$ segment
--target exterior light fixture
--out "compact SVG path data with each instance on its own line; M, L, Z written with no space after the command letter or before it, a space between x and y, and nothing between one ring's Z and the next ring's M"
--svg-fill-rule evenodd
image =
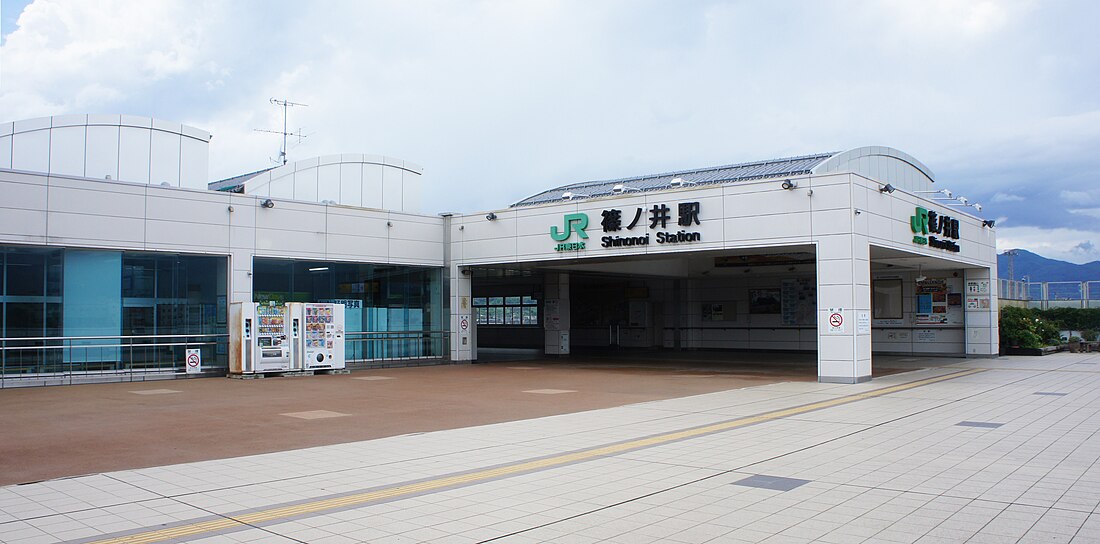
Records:
M781 185L782 189L790 191L798 187L796 183L789 179L785 179Z
M889 184L886 184L879 189L880 193L893 193L896 189L893 185Z
M943 190L927 191L915 191L916 193L921 194L927 194L942 195L947 198L952 198L953 192L948 189L941 189Z
M694 185L698 183L694 181L690 181L686 180L681 177L676 177L669 181L668 186L676 188L682 187L685 185Z
M968 205L969 203L969 199L964 196L958 196L955 200L963 205Z
M261 207L268 209L275 207L275 203L269 198L270 199L266 199L261 202Z
M629 187L624 184L619 183L615 185L612 189L612 194L620 194L629 191L640 191L640 189L632 187Z
M321 267L309 268L308 271L311 272L317 272L328 271L330 267L324 266L326 267Z
M486 220L491 221L493 221L497 219L497 215L495 213L491 212L485 216Z
M563 193L561 199L565 200L570 201L576 198L585 198L589 196L584 194L569 192L571 191L567 191Z

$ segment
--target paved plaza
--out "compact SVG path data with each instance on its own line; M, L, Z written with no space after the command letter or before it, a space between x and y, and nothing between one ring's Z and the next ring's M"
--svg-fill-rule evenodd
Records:
M0 541L19 544L54 542L343 542L610 542L633 543L658 542L1100 542L1100 391L1100 354L1059 354L1050 356L967 360L885 376L860 385L782 382L545 417L225 459L106 473L0 488ZM566 404L581 391L546 387L540 395ZM301 420L340 420L320 413L300 413ZM901 360L916 368L921 360Z

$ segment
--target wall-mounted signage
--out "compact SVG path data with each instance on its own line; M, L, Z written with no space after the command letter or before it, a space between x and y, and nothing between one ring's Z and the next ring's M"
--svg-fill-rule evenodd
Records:
M915 207L915 213L910 219L911 229L914 234L913 243L953 252L960 252L960 247L954 240L958 240L960 224L958 220L921 207Z
M626 236L609 234L601 237L601 246L606 248L640 246L655 244L677 244L701 241L701 232L689 230L692 226L700 224L700 202L683 202L676 205L675 214L672 208L665 204L655 204L649 209L639 207L634 210L633 215L624 217L622 209L606 209L601 212L601 226L604 233L618 233L628 231ZM555 251L576 251L587 249L584 240L588 238L586 230L589 224L588 214L583 213L573 213L564 215L562 229L555 225L550 228L551 239L559 243L554 247ZM675 215L676 226L688 228L673 231L667 230ZM569 241L574 232L577 236L577 241Z

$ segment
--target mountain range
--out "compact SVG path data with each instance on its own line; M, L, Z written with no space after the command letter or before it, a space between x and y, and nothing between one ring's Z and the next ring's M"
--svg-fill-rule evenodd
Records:
M1076 264L1064 261L1046 258L1032 252L1021 249L1005 251L998 255L998 277L1004 279L1011 279L1022 280L1026 275L1031 282L1086 281L1100 281L1100 261L1095 261L1083 264ZM1012 274L1010 274L1010 260L1011 262ZM1009 251L1016 255L1008 255Z

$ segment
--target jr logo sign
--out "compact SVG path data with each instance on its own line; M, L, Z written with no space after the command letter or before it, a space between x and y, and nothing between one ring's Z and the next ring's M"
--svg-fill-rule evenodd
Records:
M563 243L569 239L572 233L576 232L579 238L584 239L588 238L586 231L589 222L587 214L581 213L573 213L564 215L564 231L559 231L558 226L551 226L550 231L551 238L555 241L562 242L555 246L555 251L570 251L581 250L585 248L585 242Z
M926 209L922 207L915 207L915 214L910 217L911 229L914 234L913 243L954 252L960 252L960 246L954 241L946 238L958 240L960 224L959 220ZM939 239L936 235L941 235Z
M920 207L916 207L915 215L911 216L911 229L913 233L920 235L928 235L928 211L924 208Z

